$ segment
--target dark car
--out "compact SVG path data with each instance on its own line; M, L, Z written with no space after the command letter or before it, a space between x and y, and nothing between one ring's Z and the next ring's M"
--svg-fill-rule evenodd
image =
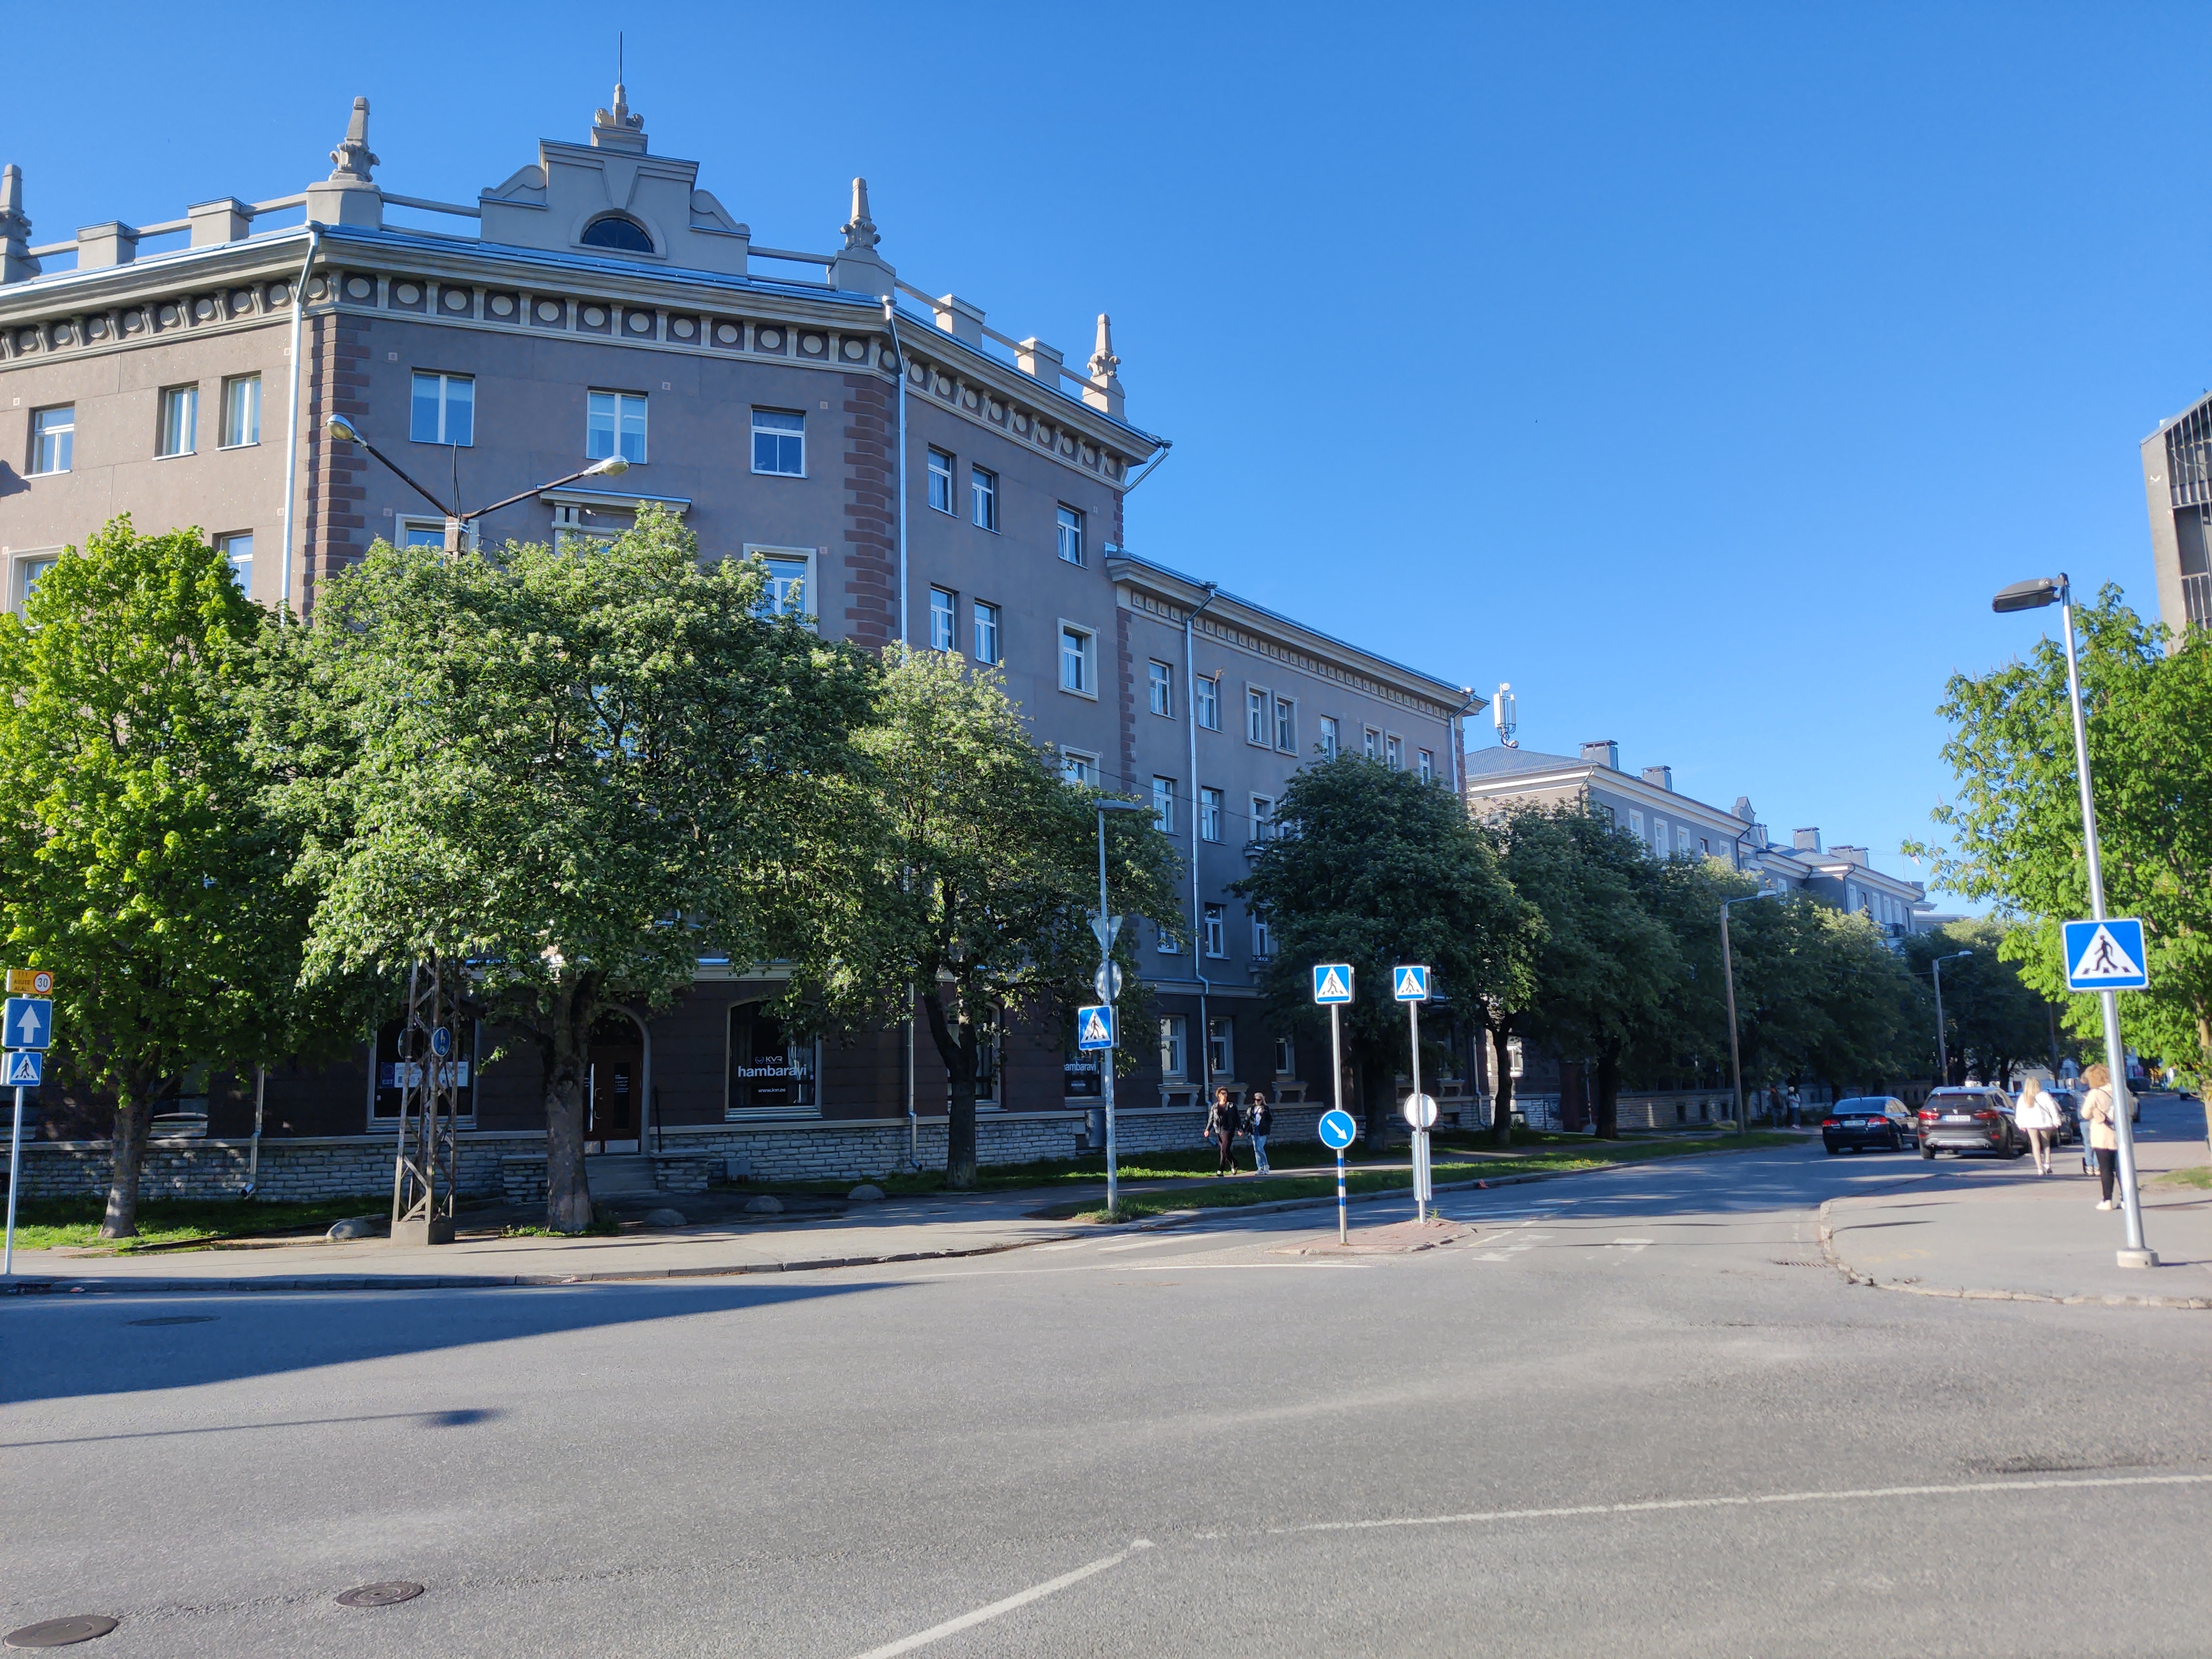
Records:
M2058 1145L2077 1143L2081 1138L2080 1103L2078 1097L2069 1091L2063 1090L2045 1090L2046 1093L2058 1107L2062 1123L2057 1133Z
M1917 1114L1922 1157L1932 1159L1939 1151L2017 1158L2028 1149L2025 1134L2014 1121L2012 1100L2001 1090L1991 1086L1946 1087L1931 1091Z
M1897 1152L1917 1139L1917 1130L1905 1104L1893 1097L1855 1097L1838 1101L1825 1114L1821 1126L1824 1145L1829 1156L1845 1151L1878 1150Z

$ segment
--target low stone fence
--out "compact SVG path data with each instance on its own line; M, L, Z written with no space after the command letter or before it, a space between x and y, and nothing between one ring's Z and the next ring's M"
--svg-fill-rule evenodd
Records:
M303 1200L389 1193L393 1181L395 1142L390 1134L340 1137L263 1138L256 1196L272 1200ZM237 1197L247 1182L252 1142L243 1138L149 1142L141 1178L141 1199ZM112 1178L112 1147L106 1141L25 1142L20 1194L27 1197L103 1197ZM518 1145L543 1146L543 1133L464 1133L457 1147L457 1185L463 1196L494 1195L503 1190L503 1153ZM6 1166L6 1141L0 1137L0 1169ZM538 1152L542 1199L544 1156Z

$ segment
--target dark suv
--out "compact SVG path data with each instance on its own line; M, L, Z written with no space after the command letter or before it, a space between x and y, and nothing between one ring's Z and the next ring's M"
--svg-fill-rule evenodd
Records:
M1892 1097L1855 1097L1838 1101L1824 1115L1821 1126L1825 1150L1832 1156L1846 1150L1880 1150L1895 1152L1917 1139L1917 1129L1904 1103Z
M1929 1094L1917 1113L1922 1157L1932 1159L1939 1151L2017 1158L2027 1150L2026 1135L2014 1123L2012 1101L2002 1090L1991 1087L1939 1088Z

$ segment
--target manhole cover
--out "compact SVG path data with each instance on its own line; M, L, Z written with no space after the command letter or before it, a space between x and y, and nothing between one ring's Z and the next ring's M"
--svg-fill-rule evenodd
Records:
M335 1599L342 1605L351 1607L381 1607L411 1600L424 1593L424 1585L399 1580L359 1586L341 1594Z
M136 1327L157 1327L190 1325L205 1322L216 1322L219 1316L173 1316L144 1318L125 1322L129 1325Z
M115 1619L97 1615L77 1615L41 1622L14 1630L0 1639L4 1647L20 1650L58 1648L101 1638L118 1627Z

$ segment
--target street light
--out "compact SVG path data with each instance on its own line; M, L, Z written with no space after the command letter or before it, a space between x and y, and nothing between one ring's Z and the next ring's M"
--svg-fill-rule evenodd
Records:
M2094 921L2106 920L2083 704L2081 691L2069 577L2063 572L2057 576L2016 582L2000 591L1992 599L1992 610L2000 614L2043 608L2057 602L2061 610L2090 903ZM2126 1071L2115 991L2100 992L2114 1116L2127 1243L2117 1254L2120 1267L2156 1267L2156 1255L2144 1243L2133 1150L2130 1105L2125 1091Z
M1970 949L1937 957L1931 960L1935 995L1938 1058L1937 1087L1949 1087L1948 1063L1947 1034L1942 1000L1940 969L1942 962L1972 957L1975 953Z
M1736 1121L1739 1133L1748 1133L1748 1121L1741 1079L1736 1009L1728 911L1734 905L1780 896L1780 889L1768 889L1758 893L1724 901L1721 908L1720 928L1723 953L1725 992L1729 1027L1732 1076Z
M1098 879L1097 934L1101 951L1100 968L1095 988L1104 1002L1113 1003L1112 945L1117 929L1109 913L1108 870L1106 858L1106 814L1110 811L1144 811L1152 810L1137 802L1099 797L1096 801L1097 833ZM1109 1218L1118 1214L1118 1180L1115 1153L1115 1048L1102 1051L1101 1065ZM1120 1032L1118 1014L1113 1024L1117 1042Z
M447 523L447 552L458 551L463 532L469 522L550 490L590 477L619 477L629 470L629 463L619 454L609 456L580 471L465 514L461 512L457 500L449 505L443 502L362 436L356 427L343 416L333 415L327 419L325 428L333 440L358 444L436 508Z

